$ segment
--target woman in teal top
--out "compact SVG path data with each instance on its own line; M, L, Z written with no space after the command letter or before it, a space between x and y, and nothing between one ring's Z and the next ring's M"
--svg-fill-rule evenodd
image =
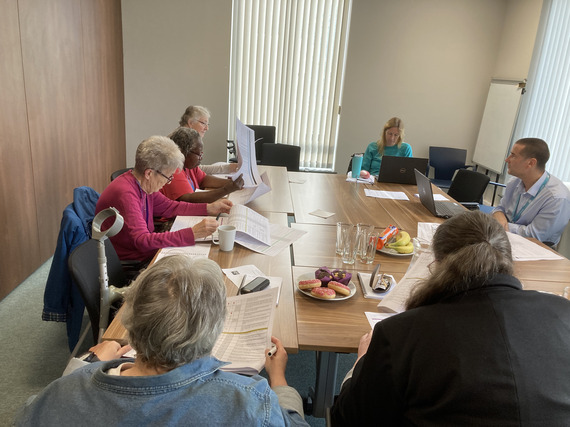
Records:
M402 120L397 117L392 117L384 126L380 140L369 144L363 156L362 170L368 171L372 175L378 175L380 168L382 155L406 157L412 157L412 150L411 146L403 141L404 135L404 125Z

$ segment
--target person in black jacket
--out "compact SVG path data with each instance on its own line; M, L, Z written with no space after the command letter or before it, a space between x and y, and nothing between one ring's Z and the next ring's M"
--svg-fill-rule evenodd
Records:
M570 426L570 301L556 295L523 290L520 281L514 277L510 243L505 231L495 219L478 211L472 211L453 217L438 227L432 243L435 259L430 277L417 286L407 302L407 310L376 324L374 330L361 338L357 362L343 383L340 393L331 410L332 425L493 425L510 426L531 425Z

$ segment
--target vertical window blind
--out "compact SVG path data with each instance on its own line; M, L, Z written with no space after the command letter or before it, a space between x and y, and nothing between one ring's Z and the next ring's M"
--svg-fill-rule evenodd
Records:
M304 169L321 170L333 170L343 69L351 0L233 0L232 15L232 42L231 51L228 140L234 140L236 117L246 124L276 125L276 142L301 146L300 167Z
M570 180L570 30L570 2L566 0L545 0L528 78L527 92L523 98L521 109L515 130L515 141L523 137L538 137L544 139L548 144L551 155L546 169L566 183Z

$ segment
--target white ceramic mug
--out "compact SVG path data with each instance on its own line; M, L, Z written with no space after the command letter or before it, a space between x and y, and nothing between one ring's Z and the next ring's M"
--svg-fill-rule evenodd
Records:
M213 243L220 246L220 251L229 251L233 250L235 240L236 230L235 226L227 225L220 225L217 230L218 235L218 239L216 240L214 235L212 241Z

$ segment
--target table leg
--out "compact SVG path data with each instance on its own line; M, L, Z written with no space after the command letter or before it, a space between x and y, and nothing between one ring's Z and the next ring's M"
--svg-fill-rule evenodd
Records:
M338 353L330 352L323 352L317 351L317 357L316 378L315 389L312 398L313 403L311 416L325 418L326 407L331 407L334 401L334 397L338 364Z

